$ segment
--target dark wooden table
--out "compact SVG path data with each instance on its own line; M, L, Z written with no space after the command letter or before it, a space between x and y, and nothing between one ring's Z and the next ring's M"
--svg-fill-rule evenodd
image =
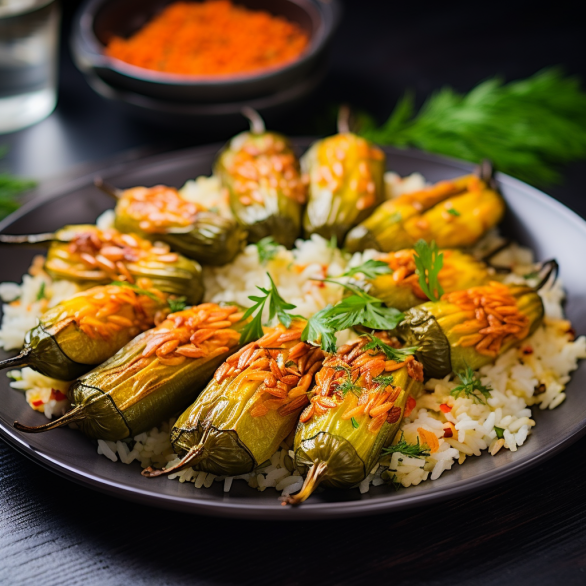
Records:
M367 584L447 585L562 584L569 586L586 584L586 478L582 461L586 439L582 439L556 458L514 480L470 497L426 508L361 519L295 524L233 521L181 515L123 502L79 487L37 466L0 441L0 585L112 584ZM528 76L544 66L559 64L586 80L586 37L574 3L559 3L540 10L535 3L515 0L472 7L469 2L431 3L360 2L347 0L345 18L336 40L331 72L303 119L311 118L327 104L346 100L384 117L405 88L414 88L421 98L446 83L464 91L494 73L512 79ZM127 117L91 92L71 63L64 43L61 60L60 97L57 112L37 126L0 138L0 143L11 146L8 162L12 171L54 182L129 149L146 148L174 148L200 143L210 137L176 131L165 132ZM564 171L564 183L548 191L586 218L586 203L583 187L586 165L578 162ZM282 123L282 131L308 130L299 117ZM65 6L64 31L67 35L74 2Z

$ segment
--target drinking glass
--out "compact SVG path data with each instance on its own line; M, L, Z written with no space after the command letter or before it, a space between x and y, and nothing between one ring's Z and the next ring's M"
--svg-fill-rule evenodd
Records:
M60 9L57 0L0 0L0 133L12 132L40 121L51 113L56 105L57 93L57 59Z

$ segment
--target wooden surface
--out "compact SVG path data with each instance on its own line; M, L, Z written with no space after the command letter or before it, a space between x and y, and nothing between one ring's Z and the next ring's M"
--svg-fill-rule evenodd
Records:
M554 459L514 480L471 497L391 515L325 522L287 524L222 520L171 513L120 501L79 487L39 467L0 441L0 585L196 584L322 584L491 585L515 584L580 586L586 583L586 477L583 466L586 439L582 439ZM532 2L515 1L472 8L469 2L408 4L347 1L345 19L336 41L332 70L316 98L314 110L303 112L303 121L312 117L323 105L347 100L384 117L405 88L414 88L422 98L445 83L464 91L495 73L511 79L527 76L546 65L561 64L586 79L586 56L583 26L570 5L558 4L540 13ZM145 146L189 146L210 138L180 131L162 132L127 117L92 93L72 65L63 45L59 108L49 119L32 128L0 138L0 144L10 145L9 162L13 170L43 179L75 172L74 165L93 163L127 149ZM565 170L564 184L547 191L585 217L584 180L586 165L578 163ZM283 130L299 134L308 132L308 126L297 116L283 122ZM65 33L73 10L69 3L65 11Z

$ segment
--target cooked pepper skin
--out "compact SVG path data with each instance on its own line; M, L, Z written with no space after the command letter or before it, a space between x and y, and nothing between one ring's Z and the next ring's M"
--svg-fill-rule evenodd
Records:
M428 301L428 299L419 286L418 276L415 272L415 264L413 260L413 249L408 249L389 254L381 260L388 263L394 273L381 275L370 281L369 293L380 299L388 306L404 311ZM443 266L438 275L439 282L445 292L451 292L483 284L489 281L490 274L486 264L476 259L471 255L455 250L443 250Z
M172 249L204 265L220 266L232 261L241 250L245 242L246 234L234 220L219 215L183 200L175 188L160 185L149 188L145 187L135 187L122 192L115 209L115 227L122 232L137 234L151 241L163 241L170 245Z
M75 382L69 390L68 395L73 405L84 409L85 417L77 424L85 434L91 437L109 440L123 439L147 431L190 403L206 385L219 365L232 353L238 349L237 339L232 339L226 349L220 348L201 358L187 358L179 364L163 364L155 354L143 357L148 344L156 333L168 328L169 319L157 328L138 336L109 360ZM231 329L238 332L244 323L238 322ZM192 314L197 306L178 314Z
M290 249L300 234L301 226L302 207L306 198L306 188L301 179L299 163L289 141L282 135L271 132L243 132L234 137L218 155L213 172L219 177L224 188L228 190L230 206L237 221L248 233L249 242L256 242L270 235L279 243Z
M67 381L75 379L111 357L121 348L141 332L153 326L157 317L163 317L168 311L166 296L154 289L148 290L154 299L126 288L111 285L94 287L58 304L44 313L37 326L26 334L24 348L20 356L20 366L28 366L49 377ZM109 315L114 316L114 321L109 321Z
M188 303L193 304L200 302L203 295L202 268L197 262L179 254L153 246L151 242L133 234L123 234L114 229L102 230L92 225L69 225L56 232L50 245L45 264L45 270L54 280L63 279L75 282L83 286L105 284L118 280L126 280L133 283L140 279L148 278L154 287L165 293L185 297ZM105 257L104 253L113 257L113 261Z
M425 303L406 312L405 319L397 329L397 335L403 339L407 345L416 345L420 347L418 358L423 363L426 375L435 378L441 378L453 372L457 373L465 371L468 366L474 370L494 361L500 355L519 344L534 332L541 323L544 315L543 303L539 295L531 288L520 285L499 285L500 290L505 291L514 299L519 313L523 316L525 323L518 336L507 335L496 352L479 351L476 346L466 346L465 336L476 335L476 331L484 331L483 327L474 329L475 312L451 302L448 295L444 295L440 301ZM461 332L466 323L471 323L471 332ZM486 328L492 327L487 323Z
M352 419L347 415L360 404L360 398L352 392L347 392L345 396L334 400L337 405L314 415L305 423L303 413L296 432L294 447L295 455L294 462L300 473L307 474L306 483L307 490L305 494L303 488L297 501L294 496L291 502L300 502L308 496L319 482L331 488L351 488L364 480L379 459L382 448L391 443L400 425L407 400L411 394L422 388L422 377L413 378L406 366L392 372L394 380L385 390L391 389L391 397L394 397L393 405L381 427L373 431L369 428L374 420L367 413L357 414ZM367 375L360 375L356 382L361 394L367 393L369 388L372 393L382 393L382 390L373 390L372 383L367 382ZM311 477L317 471L319 477L312 486ZM317 380L316 389L319 384L319 374ZM323 367L328 369L328 361Z
M67 395L72 404L72 410L56 421L37 428L31 428L18 424L17 429L29 432L43 432L74 421L82 432L92 438L115 441L134 436L153 427L191 403L208 382L219 365L238 348L239 333L244 324L241 313L236 306L219 306L215 304L203 304L169 315L159 326L136 337L104 363L76 380L69 389ZM232 314L234 322L216 330L210 337L207 319L221 312Z
M385 202L376 209L373 214L349 233L345 245L349 251L354 252L372 248L386 252L412 247L420 238L430 242L434 239L439 248L454 248L471 246L488 230L501 220L505 210L505 206L501 196L475 175L467 175L450 181L443 181L423 190L401 196Z
M220 475L233 476L250 472L273 455L283 440L294 430L300 411L307 405L306 392L303 388L297 393L292 379L300 381L301 377L293 377L288 385L278 387L267 387L267 383L276 370L272 368L264 373L252 367L245 367L241 373L223 378L215 376L193 405L179 417L171 432L172 443L176 452L184 457L186 466ZM261 360L260 355L270 355L275 364L289 363L290 350L299 344L301 329L297 329L297 336L291 340L291 330L285 332L286 342L274 341L269 344L283 349L268 352L263 350L264 341L270 334L250 346L256 348L253 361ZM319 359L305 375L309 386L313 373L321 365L322 351L306 345L305 354L316 352ZM289 393L281 399L276 398L280 388ZM284 376L292 377L282 368ZM240 352L246 352L247 347Z
M334 236L339 244L343 243L348 231L357 224L369 216L384 199L384 176L386 156L383 151L365 139L351 133L342 133L324 139L314 144L303 157L301 162L303 171L309 176L308 201L303 220L304 233L307 238L312 234L318 234L328 240Z

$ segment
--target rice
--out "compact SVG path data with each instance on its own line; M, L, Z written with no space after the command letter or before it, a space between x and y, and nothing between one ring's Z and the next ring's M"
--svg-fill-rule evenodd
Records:
M502 450L516 451L528 440L536 424L531 408L552 409L564 402L566 386L580 359L586 358L586 337L572 339L570 323L564 319L562 305L565 297L560 280L540 290L545 309L544 324L519 347L510 350L477 372L482 383L491 387L490 397L484 402L462 395L455 397L450 393L459 382L453 375L427 381L409 417L404 419L396 438L417 443L420 427L438 438L437 450L424 457L412 457L397 452L382 458L358 486L360 494L385 483L383 475L387 471L395 485L407 487L438 478L455 465L486 452L494 456ZM249 296L257 294L257 287L268 287L270 273L283 298L297 306L295 313L308 317L328 305L341 301L344 288L322 280L328 277L338 277L348 269L381 255L373 250L350 256L315 234L308 240L298 240L291 251L279 246L274 256L262 266L257 245L250 245L231 263L223 267L204 267L205 302L233 301L249 306ZM24 275L22 284L0 283L0 297L4 301L0 345L6 349L22 348L25 332L37 324L38 318L46 308L77 292L76 286L64 281L51 281L36 261L30 275ZM273 488L284 496L298 492L304 479L294 468L292 445L284 442L270 459L248 474L225 477L188 468L167 477L203 489L220 482L224 492L230 491L235 481L239 480L260 491ZM160 426L123 441L97 441L97 452L115 462L160 468L173 466L179 462L170 442L171 419ZM70 383L48 378L28 368L10 372L12 388L23 390L30 405L50 418L64 413L70 406L64 396ZM503 281L536 285L537 279L525 278L536 269L531 250L512 244L491 258L495 265L509 267L512 271ZM190 201L216 207L219 213L230 216L226 195L216 178L201 177L185 184L179 193ZM425 179L416 173L404 178L389 172L384 175L388 198L425 187ZM496 230L490 230L471 251L480 258L505 242ZM110 209L97 219L101 228L112 227L114 216ZM348 331L338 333L339 344L355 335Z

